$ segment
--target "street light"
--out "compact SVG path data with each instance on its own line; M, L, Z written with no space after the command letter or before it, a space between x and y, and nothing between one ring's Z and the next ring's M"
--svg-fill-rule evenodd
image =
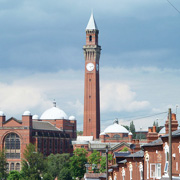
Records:
M85 165L86 169L86 173L88 173L88 169L90 166L91 165L87 162Z
M108 180L108 145L106 145L106 180Z

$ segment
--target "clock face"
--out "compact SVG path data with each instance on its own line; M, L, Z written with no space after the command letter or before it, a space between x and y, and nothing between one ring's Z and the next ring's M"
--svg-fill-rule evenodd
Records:
M86 67L88 71L92 71L94 68L94 64L92 63L88 63L86 66Z

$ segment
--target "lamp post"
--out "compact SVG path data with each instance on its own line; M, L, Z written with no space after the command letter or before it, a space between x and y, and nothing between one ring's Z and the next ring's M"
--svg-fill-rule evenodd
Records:
M86 169L86 173L88 173L88 169L90 166L91 165L87 162L85 165Z
M142 126L140 126L140 142L141 140L141 136Z
M108 180L108 145L106 145L106 180Z

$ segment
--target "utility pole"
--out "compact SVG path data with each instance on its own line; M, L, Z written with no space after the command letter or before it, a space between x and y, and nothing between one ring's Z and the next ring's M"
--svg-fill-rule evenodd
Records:
M106 145L106 180L108 180L108 145Z
M168 112L169 118L169 180L172 180L172 134L171 123L172 117L171 112L171 108L169 108L169 114Z

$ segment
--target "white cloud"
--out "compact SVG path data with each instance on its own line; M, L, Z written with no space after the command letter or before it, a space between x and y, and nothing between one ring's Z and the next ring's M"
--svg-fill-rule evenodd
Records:
M101 108L102 112L108 111L110 112L117 111L115 112L128 111L130 112L135 111L142 110L147 108L150 104L148 101L138 101L134 98L136 98L136 93L132 91L131 91L130 87L126 84L116 83L110 83L106 82L106 84L102 85L101 90Z

